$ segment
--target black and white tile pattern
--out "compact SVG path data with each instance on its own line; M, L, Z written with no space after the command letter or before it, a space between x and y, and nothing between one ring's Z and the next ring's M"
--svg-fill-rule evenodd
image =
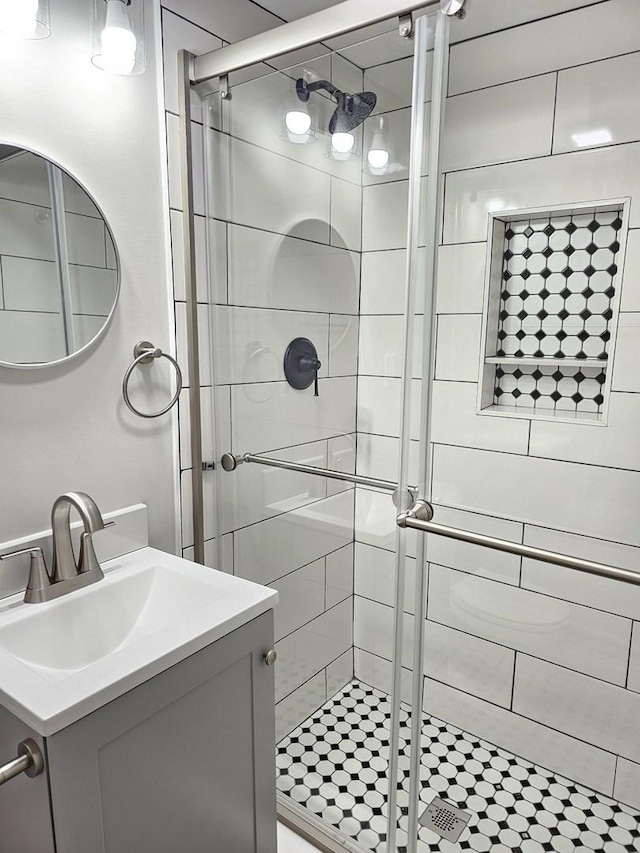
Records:
M421 779L422 785L420 812L437 796L471 813L471 820L456 843L448 842L424 826L419 832L419 853L577 853L637 853L640 849L640 813L624 805L522 759L439 720L425 715L422 733ZM283 740L277 747L278 789L355 840L365 849L387 853L385 838L390 705L387 695L362 683L353 681ZM408 804L409 749L409 714L404 708L401 715L401 757L402 788L399 793L399 843L404 851Z
M571 216L556 216L507 222L505 230L502 281L498 334L497 356L545 358L594 358L607 361L607 345L611 337L610 325L613 317L614 280L618 270L616 260L620 249L619 234L622 224L621 211L597 211Z
M495 358L505 358L495 370L494 405L601 414L612 330L622 223L622 210L591 210L570 215L552 215L505 222ZM576 367L575 359L585 364Z
M580 412L600 414L604 403L604 388L606 381L606 372L596 367L569 368L544 364L526 365L512 365L505 364L496 366L494 400L496 405L546 409L557 411Z

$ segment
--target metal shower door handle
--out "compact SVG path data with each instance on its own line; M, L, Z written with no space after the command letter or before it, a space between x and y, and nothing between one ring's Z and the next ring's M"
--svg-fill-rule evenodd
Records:
M398 515L396 520L399 527L410 528L459 541L477 545L527 558L618 581L640 585L640 572L619 568L526 545L450 527L433 522L434 512L432 505L426 500L418 499L409 510Z

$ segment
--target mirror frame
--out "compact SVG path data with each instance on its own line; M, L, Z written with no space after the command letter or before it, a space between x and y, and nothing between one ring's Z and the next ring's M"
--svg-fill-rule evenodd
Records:
M120 298L122 273L120 254L111 226L103 210L94 197L76 177L56 160L34 149L20 143L0 138L0 145L7 145L21 149L51 163L62 171L82 189L99 212L112 242L117 266L116 288L112 307L99 332L81 348L59 359L47 362L31 363L24 364L4 361L0 358L0 368L8 368L22 370L40 370L64 364L85 353L103 338L111 324Z

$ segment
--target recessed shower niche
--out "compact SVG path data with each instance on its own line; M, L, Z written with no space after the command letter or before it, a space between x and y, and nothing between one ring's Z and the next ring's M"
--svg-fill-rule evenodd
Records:
M628 198L566 207L491 213L490 217L478 411L483 414L560 419L605 424L611 381L628 216Z

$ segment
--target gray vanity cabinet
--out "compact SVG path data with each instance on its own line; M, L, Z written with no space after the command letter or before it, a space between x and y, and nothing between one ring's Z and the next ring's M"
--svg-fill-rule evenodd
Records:
M57 853L276 853L275 742L273 667L265 665L264 655L273 645L273 615L271 610L46 740L48 773ZM28 847L15 847L11 853L33 853Z

